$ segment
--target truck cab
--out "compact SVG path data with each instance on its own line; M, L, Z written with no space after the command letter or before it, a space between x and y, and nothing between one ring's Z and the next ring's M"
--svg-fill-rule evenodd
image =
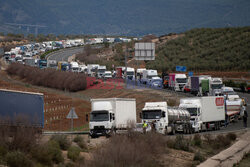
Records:
M184 88L187 83L187 78L186 74L176 74L172 73L170 74L169 75L169 87L173 89L175 91L183 91Z
M79 72L79 66L77 62L70 62L70 70L73 72Z
M150 124L155 124L156 131L163 134L175 134L176 131L180 131L186 133L191 133L192 129L189 120L190 116L188 112L186 110L178 108L168 108L167 103L165 102L146 102L144 107L142 110L141 114L142 122L147 122Z
M222 91L221 88L223 87L223 83L221 78L211 78L210 83L210 89L209 94L213 96L220 96L222 95Z
M42 69L47 68L47 60L39 60L38 63L39 68Z
M144 70L143 72L142 83L145 84L149 84L151 81L153 77L158 77L158 75L157 70Z
M97 101L93 103L92 104L92 110L90 114L90 123L89 121L90 135L91 137L110 134L112 128L114 124L114 114L112 110L112 108L113 108L111 103L107 101L108 102L102 101Z
M97 78L102 78L105 73L106 69L106 66L99 66L97 70Z
M127 79L132 80L136 79L135 78L135 72L134 68L128 67L127 68Z
M190 123L192 124L192 128L193 128L195 132L199 132L201 129L202 122L201 119L200 115L201 113L200 114L201 109L201 105L199 100L191 99L190 99L186 101L183 99L182 98L179 106L179 107L187 110L190 114Z

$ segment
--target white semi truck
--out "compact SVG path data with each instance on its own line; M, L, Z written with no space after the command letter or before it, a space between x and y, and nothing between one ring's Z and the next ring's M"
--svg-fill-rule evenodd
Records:
M157 70L145 70L144 69L143 74L141 81L143 84L147 84L150 83L153 77L158 77L158 75Z
M168 107L166 102L146 102L144 107L140 115L142 120L142 122L146 122L150 124L155 122L155 127L157 132L164 134L173 134L177 131L185 133L192 133L193 131L192 126L190 122L190 115L188 111L184 109L176 108L170 108Z
M221 88L223 87L223 83L222 78L211 78L210 83L209 95L214 96L220 96L222 95L222 91Z
M78 62L72 62L74 61L70 62L70 71L75 72L79 72L79 66Z
M136 103L135 99L127 98L104 98L100 99L91 99L91 109L89 127L90 130L89 135L92 137L103 135L109 136L110 135L118 130L127 130L130 126L131 125L136 123Z
M205 97L187 98L185 98L181 99L179 107L188 110L191 116L190 120L192 124L193 129L197 132L204 130L212 129L215 130L219 130L222 122L223 124L225 121L225 114L224 97L222 96L209 96Z
M98 66L97 71L97 78L102 78L105 73L106 69L106 66Z
M187 85L187 78L186 74L180 74L170 73L169 76L169 80L168 85L169 83L169 88L175 91L183 91L185 86Z

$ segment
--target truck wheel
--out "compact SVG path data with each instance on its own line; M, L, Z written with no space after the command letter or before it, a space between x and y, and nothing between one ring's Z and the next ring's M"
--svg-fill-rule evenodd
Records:
M172 130L171 134L174 135L175 135L176 131L175 130L175 126L172 126Z
M183 128L183 133L186 134L187 134L187 127L185 125Z

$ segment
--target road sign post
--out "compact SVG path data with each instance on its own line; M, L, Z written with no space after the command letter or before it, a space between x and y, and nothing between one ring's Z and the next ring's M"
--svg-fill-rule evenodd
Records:
M155 60L155 43L146 42L144 43L135 43L135 59L138 60Z
M76 113L75 114L75 109L76 108L72 107L66 118L69 119L71 119L71 131L73 131L73 127L74 127L73 121L74 119L78 119L78 117Z

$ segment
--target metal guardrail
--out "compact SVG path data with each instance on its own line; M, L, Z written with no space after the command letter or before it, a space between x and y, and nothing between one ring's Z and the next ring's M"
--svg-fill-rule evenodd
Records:
M65 134L66 135L75 134L79 134L88 135L89 133L89 131L43 131L42 134L47 135L58 135L56 134L60 135Z

